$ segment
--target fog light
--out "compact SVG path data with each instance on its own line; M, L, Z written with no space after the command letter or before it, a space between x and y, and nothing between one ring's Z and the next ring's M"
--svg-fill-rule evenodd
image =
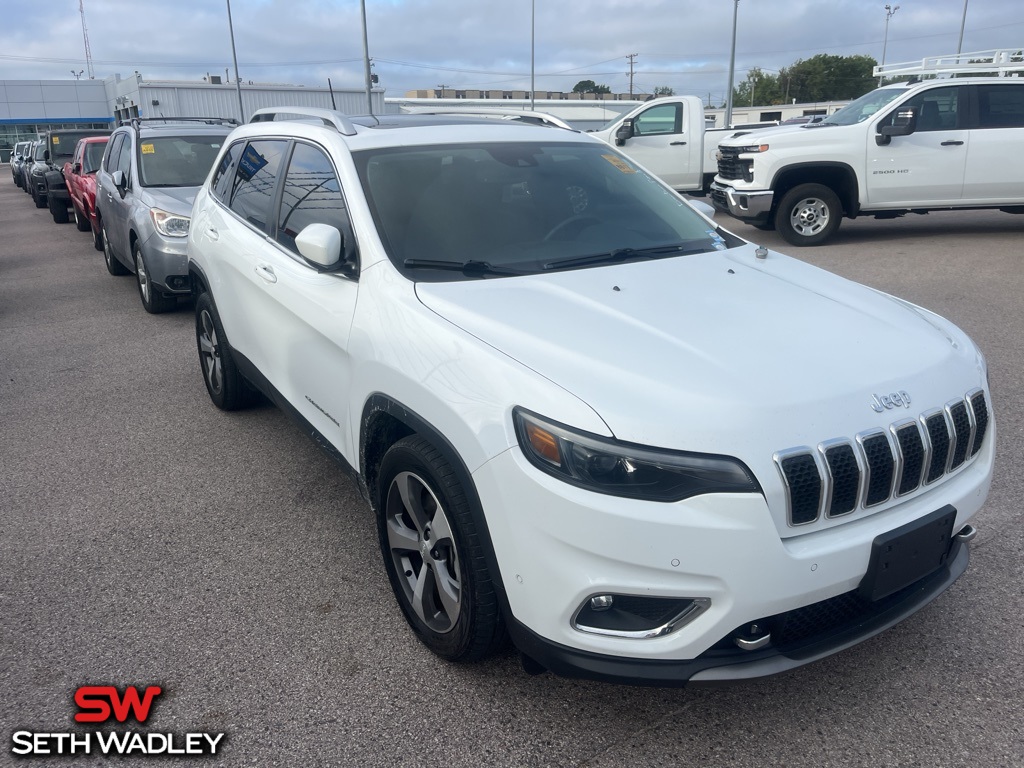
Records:
M591 609L595 611L606 611L612 607L614 600L613 595L599 595L591 598L590 603Z
M581 604L571 622L574 629L587 633L635 639L645 639L666 635L689 623L710 607L711 601L707 598L677 598L653 597L612 594L601 594L590 597Z

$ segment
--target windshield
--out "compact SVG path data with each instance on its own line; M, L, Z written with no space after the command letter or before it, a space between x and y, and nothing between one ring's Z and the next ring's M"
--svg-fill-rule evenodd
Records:
M385 250L397 268L412 279L438 281L527 274L550 270L577 268L635 259L663 258L722 249L743 243L703 220L677 195L604 144L534 142L395 148L361 151L353 156Z
M94 173L98 170L106 146L106 142L91 142L85 145L82 167L82 173Z
M139 145L140 182L145 187L197 187L202 185L221 147L224 136L201 136L169 137L164 136L141 139Z
M827 118L823 122L810 124L815 126L828 125L852 125L866 120L901 95L905 95L907 91L903 88L890 88L886 87L874 90L857 99Z

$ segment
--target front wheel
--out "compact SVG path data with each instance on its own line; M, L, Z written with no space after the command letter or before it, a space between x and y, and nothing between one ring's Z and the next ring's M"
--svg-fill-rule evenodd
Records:
M163 294L157 285L153 284L147 265L137 242L133 242L132 247L132 253L135 266L135 271L140 298L144 308L149 314L158 314L166 312L176 307L177 303L176 297Z
M91 227L88 217L84 214L80 214L78 206L73 203L74 219L77 231L84 232L89 231Z
M431 443L416 434L400 440L387 451L380 465L375 501L380 545L387 573L401 609L412 629L432 652L447 660L465 662L482 659L498 648L505 636L494 584L486 566L480 540L466 495L451 466Z
M32 192L32 197L35 204L36 208L43 208L47 207L47 201L45 197L35 192Z
M842 217L842 206L838 197L833 190L823 184L803 184L795 187L787 192L780 201L775 216L775 226L780 235L789 243L796 246L813 246L822 244L833 235L838 228Z
M66 203L62 200L55 199L52 195L48 195L47 201L48 207L54 222L58 224L64 224L69 222L69 217Z

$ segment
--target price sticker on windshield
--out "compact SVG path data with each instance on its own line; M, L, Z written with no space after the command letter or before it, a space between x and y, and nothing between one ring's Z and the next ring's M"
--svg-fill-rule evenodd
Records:
M152 143L144 143L140 145L142 154L155 154L155 148Z
M610 154L604 154L601 156L623 173L631 174L636 173L636 169L617 156Z

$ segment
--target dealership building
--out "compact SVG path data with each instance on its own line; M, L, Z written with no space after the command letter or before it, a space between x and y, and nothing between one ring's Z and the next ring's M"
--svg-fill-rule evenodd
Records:
M16 142L35 139L48 130L58 128L113 128L119 120L133 118L211 117L240 119L239 88L215 75L209 75L198 81L152 81L137 73L127 76L113 75L104 79L34 80L0 80L0 162L6 162ZM301 86L282 84L242 83L240 89L242 111L246 120L256 109L286 105L334 109L349 114L365 114L368 110L367 95L364 89ZM374 114L379 114L385 111L383 89L374 88L371 93Z

